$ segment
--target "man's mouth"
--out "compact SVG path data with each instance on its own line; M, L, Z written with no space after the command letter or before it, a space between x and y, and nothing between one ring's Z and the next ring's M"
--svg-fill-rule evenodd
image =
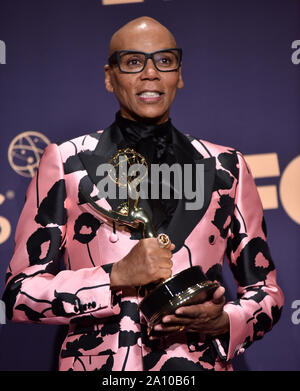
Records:
M137 94L138 96L142 101L152 103L150 102L155 102L159 101L163 93L158 91L143 91Z
M161 95L161 93L154 91L146 91L142 92L138 94L140 97L147 98L153 98L157 97Z

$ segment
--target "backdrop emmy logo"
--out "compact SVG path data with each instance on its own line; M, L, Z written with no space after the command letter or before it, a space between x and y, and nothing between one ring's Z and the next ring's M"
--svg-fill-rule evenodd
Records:
M6 64L6 46L4 41L0 40L0 64Z
M36 170L39 164L41 156L43 153L45 148L50 142L48 138L41 133L33 131L28 131L20 134L15 137L11 142L8 149L8 159L11 166L14 171L18 174L25 177L33 177Z

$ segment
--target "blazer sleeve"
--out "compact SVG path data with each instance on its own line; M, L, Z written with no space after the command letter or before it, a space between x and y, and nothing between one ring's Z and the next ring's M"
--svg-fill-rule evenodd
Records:
M56 144L50 144L45 150L37 170L27 190L25 203L16 228L14 253L7 270L6 284L3 296L3 300L6 305L7 319L19 322L31 322L55 324L67 324L75 317L87 316L102 317L118 314L120 310L116 295L110 291L110 265L79 269L75 271L65 270L61 267L61 260L64 249L64 242L68 221L67 207L68 201L65 185L63 166L59 149Z
M242 353L256 340L261 339L265 333L269 331L279 319L284 301L284 296L276 280L276 271L266 239L266 228L263 215L263 210L261 202L254 180L242 154L237 152L239 168L239 174L236 188L234 210L229 231L226 254L230 267L238 286L237 295L237 300L225 303L224 309L229 316L230 326L229 340L225 344L223 351L225 355L224 359L230 360L237 354Z

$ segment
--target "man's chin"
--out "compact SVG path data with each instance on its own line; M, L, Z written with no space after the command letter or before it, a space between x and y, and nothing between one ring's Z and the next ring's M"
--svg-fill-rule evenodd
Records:
M165 122L169 119L169 113L162 113L152 112L146 111L148 112L138 112L140 113L132 112L131 111L130 116L134 121L143 123L148 124L154 124L158 125Z

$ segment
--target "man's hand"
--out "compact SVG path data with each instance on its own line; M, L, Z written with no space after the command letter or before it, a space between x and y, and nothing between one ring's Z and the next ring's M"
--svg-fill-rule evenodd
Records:
M225 302L224 287L220 286L215 291L211 300L198 304L183 306L177 309L173 315L168 315L163 318L162 323L155 325L151 334L153 338L173 333L178 333L179 331L200 333L201 337L205 338L205 335L209 335L215 337L229 331L229 318L227 314L223 309Z
M170 277L172 273L172 251L176 246L170 242L165 248L160 248L156 238L147 238L140 240L123 259L113 265L110 277L110 284L112 290L118 289L122 287L134 286L141 286L162 281Z

